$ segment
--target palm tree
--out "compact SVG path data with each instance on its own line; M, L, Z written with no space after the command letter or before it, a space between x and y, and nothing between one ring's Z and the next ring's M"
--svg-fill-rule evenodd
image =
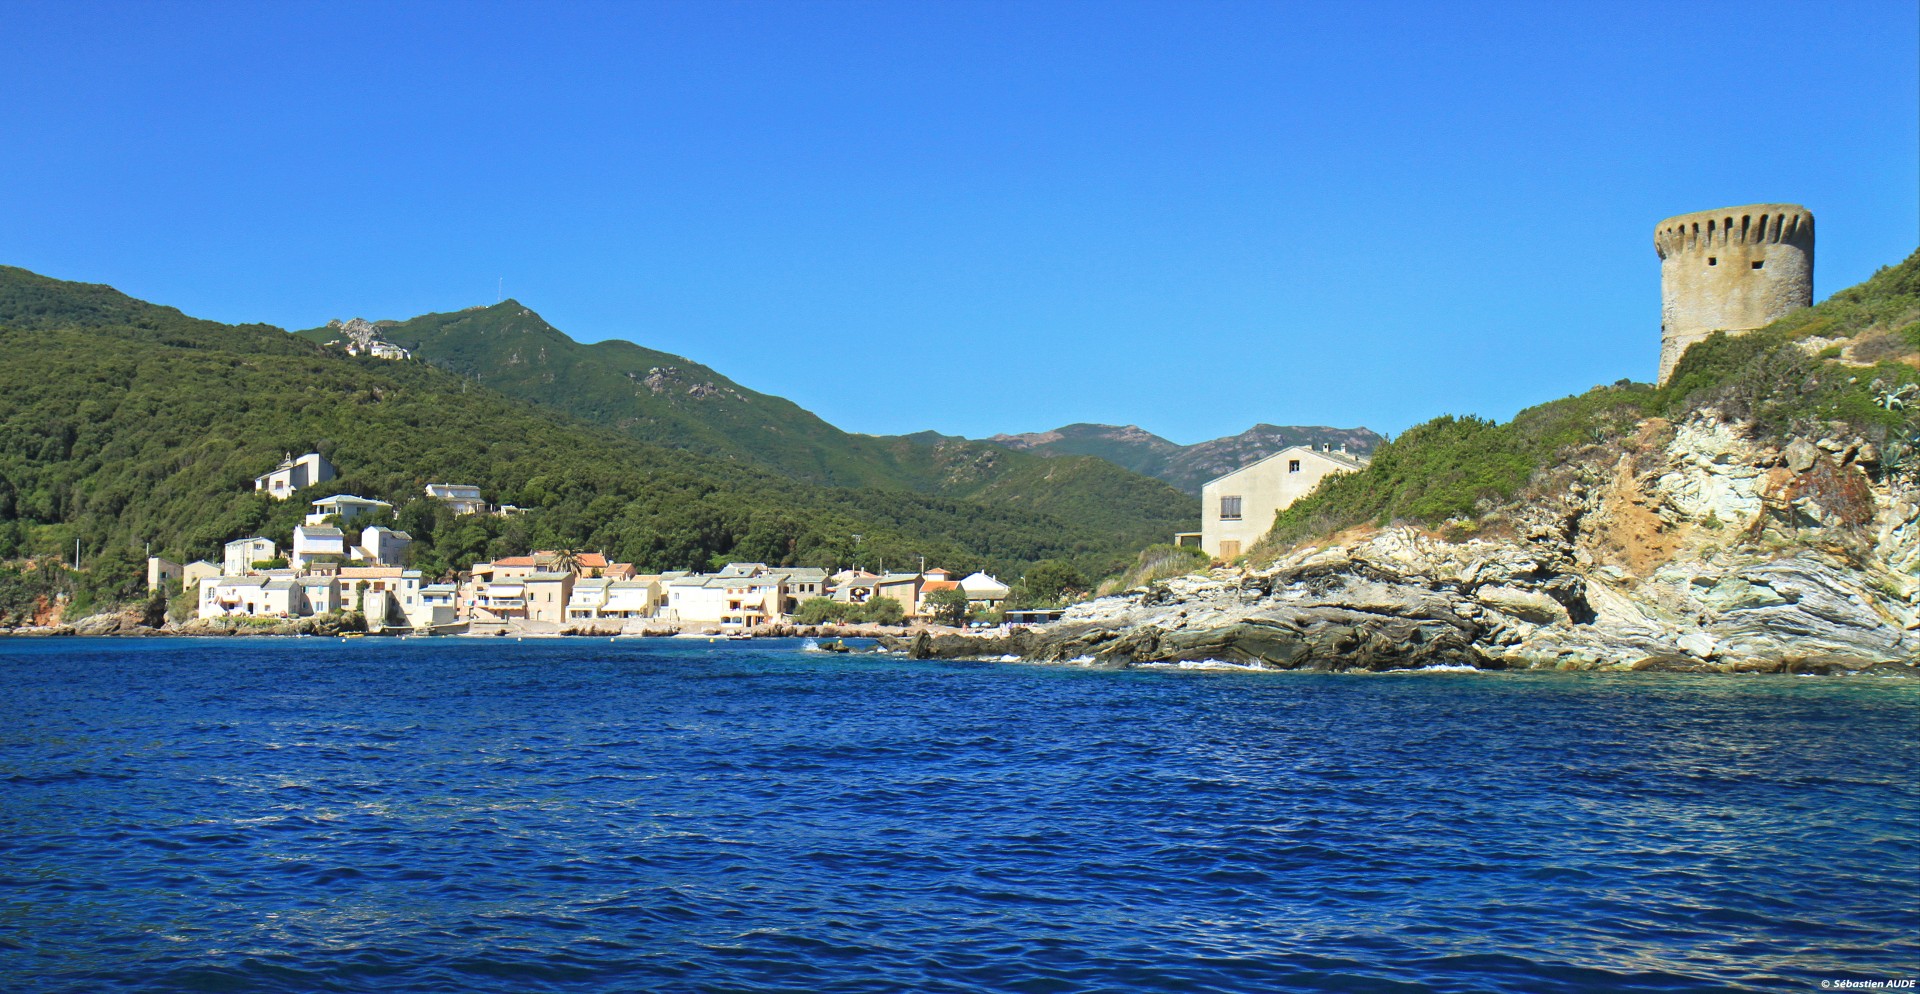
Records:
M577 551L569 549L562 549L549 553L549 560L546 564L553 572L580 573L582 558Z

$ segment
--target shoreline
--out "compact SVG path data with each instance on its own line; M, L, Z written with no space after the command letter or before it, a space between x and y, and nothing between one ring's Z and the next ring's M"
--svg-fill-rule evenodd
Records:
M200 626L199 630L134 625L87 632L84 618L81 624L0 628L0 639L149 638L240 639L333 638L459 639L483 642L494 639L707 639L711 641L751 641L763 639L873 640L875 646L824 651L858 654L897 653L913 659L1124 670L1133 668L1231 672L1357 674L1576 672L1602 674L1638 673L1776 676L1859 676L1901 679L1920 677L1920 667L1911 662L1862 665L1850 660L1809 657L1705 661L1678 653L1648 657L1625 665L1561 659L1555 664L1518 664L1493 656L1445 663L1408 659L1387 662L1361 654L1348 658L1317 658L1299 665L1275 665L1272 660L1253 658L1136 658L1124 653L1062 654L1059 650L1083 627L1069 623L985 630L926 625L893 627L866 625L769 625L745 632L653 628L637 631L570 629L552 631L502 630L486 633L421 633L393 628L381 632L300 630L314 625Z

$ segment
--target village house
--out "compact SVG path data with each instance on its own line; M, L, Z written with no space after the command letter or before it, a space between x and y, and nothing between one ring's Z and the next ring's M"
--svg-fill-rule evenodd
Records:
M314 512L308 514L304 520L311 525L323 525L328 517L337 517L340 525L344 526L360 515L391 509L392 505L387 502L344 494L338 494L311 502Z
M662 588L658 575L628 579L590 578L577 580L568 602L567 617L569 621L586 621L608 619L626 620L651 618L659 607Z
M392 566L403 565L412 540L408 533L394 530L381 526L369 526L362 531L359 545L352 551L353 557L372 565Z
M342 610L339 585L332 576L308 575L297 580L304 600L304 613L308 615L330 614Z
M181 580L183 576L183 566L160 557L149 556L147 562L147 590L151 593L157 590L169 580Z
M427 497L444 503L457 515L463 515L484 513L489 509L487 502L482 498L479 486L430 483L425 485L425 493Z
M983 571L978 571L959 581L960 586L967 594L970 608L979 608L987 610L998 610L1011 593L1010 587Z
M296 459L289 453L282 463L274 470L255 479L255 489L266 493L275 499L284 500L294 492L335 478L337 474L333 465L323 456L317 453L308 453Z
M317 563L338 563L349 558L345 536L339 528L320 524L308 524L295 527L289 563L294 569L305 569Z
M254 571L254 563L272 561L277 553L275 543L268 539L259 537L250 537L231 541L225 544L222 574L228 576L242 576Z
M786 616L797 613L801 604L810 599L827 596L829 592L827 572L823 569L810 567L784 567L767 570L767 575L780 579L782 584L779 613Z
M526 593L526 620L559 624L565 622L567 606L575 580L574 573L565 571L538 571L527 576L524 581Z
M1239 557L1272 528L1275 514L1313 491L1327 476L1359 470L1368 465L1368 459L1341 451L1328 451L1295 445L1204 484L1202 492L1202 516L1201 549L1214 558L1229 561Z

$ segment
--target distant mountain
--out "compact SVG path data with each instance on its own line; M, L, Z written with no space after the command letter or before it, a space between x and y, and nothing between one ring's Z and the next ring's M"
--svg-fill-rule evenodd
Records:
M413 358L494 390L648 442L766 469L806 484L905 491L1069 518L1127 540L1190 528L1198 519L1198 505L1173 487L1105 460L1079 457L1064 461L991 443L937 435L873 436L845 432L785 398L752 391L701 363L620 340L581 344L524 305L511 299L495 305L403 320L338 322L296 333L318 344L373 338L409 351Z
M1383 438L1365 427L1345 429L1322 426L1279 426L1261 423L1240 434L1183 446L1132 425L1120 426L1080 423L1045 432L995 435L989 441L1013 450L1047 456L1096 456L1137 473L1161 479L1190 494L1198 494L1205 482L1296 444L1336 448L1345 446L1349 452L1368 454Z

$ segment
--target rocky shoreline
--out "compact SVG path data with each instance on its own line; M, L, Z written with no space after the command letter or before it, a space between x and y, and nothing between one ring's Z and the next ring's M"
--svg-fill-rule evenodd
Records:
M1369 671L1454 665L1485 669L1915 674L1920 654L1920 493L1880 465L1876 448L1860 440L1798 439L1778 449L1753 441L1743 427L1709 416L1677 426L1650 420L1627 443L1574 460L1501 516L1507 535L1457 539L1402 526L1368 531L1292 552L1265 568L1222 569L1177 578L1074 606L1060 622L1037 631L987 635L918 636L889 643L921 658L1004 658L1110 666L1208 660L1266 668Z
M1292 551L1262 568L1228 568L1173 578L1074 606L1054 625L980 632L924 627L774 625L752 630L755 637L868 638L917 658L1009 660L1106 666L1211 661L1266 668L1353 671L1457 667L1493 670L1667 671L1914 675L1920 660L1920 488L1911 472L1885 466L1876 447L1861 439L1800 438L1778 447L1753 439L1748 429L1708 414L1684 424L1645 421L1632 438L1601 445L1567 462L1510 505L1446 534L1404 527L1367 529ZM12 631L13 635L339 635L353 622L311 618L265 625L222 620L152 630L130 615L92 617L62 628ZM587 627L534 634L671 636L679 629L616 630Z

